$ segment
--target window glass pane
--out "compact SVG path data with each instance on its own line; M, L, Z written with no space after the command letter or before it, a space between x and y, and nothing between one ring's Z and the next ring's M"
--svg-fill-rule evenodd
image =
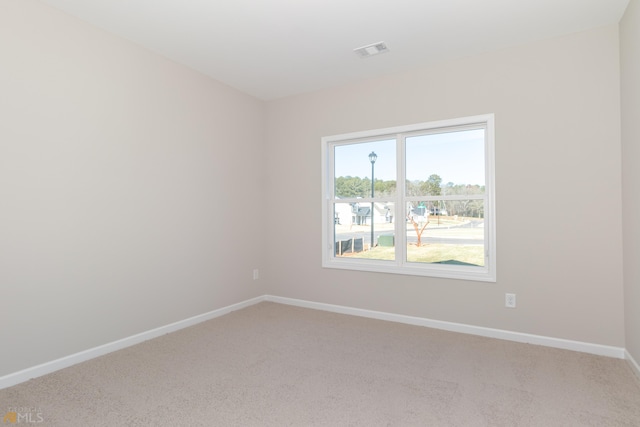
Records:
M375 197L395 196L396 186L396 140L392 139L369 142L338 145L334 147L334 166L335 174L334 178L335 192L335 198L372 197L372 190ZM374 188L372 189L371 182L372 172L374 176Z
M453 195L484 194L485 187L484 150L484 129L476 129L407 137L406 142L406 196L428 196Z
M407 262L479 266L485 266L485 240L483 206L483 200L474 200L452 201L437 200L435 201L411 202L407 203L407 225L406 229L407 247ZM450 212L455 203L456 213Z
M334 203L334 253L336 257L347 257L386 260L395 260L394 236L393 238L394 226L393 203L374 203L373 216L374 222L371 221L371 203ZM374 244L372 248L372 235Z

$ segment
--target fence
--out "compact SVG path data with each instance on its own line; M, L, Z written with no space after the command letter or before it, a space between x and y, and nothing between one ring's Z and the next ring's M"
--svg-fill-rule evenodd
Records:
M363 238L354 238L346 240L338 241L335 244L335 250L336 256L342 255L346 253L350 253L361 252L364 250L364 243Z

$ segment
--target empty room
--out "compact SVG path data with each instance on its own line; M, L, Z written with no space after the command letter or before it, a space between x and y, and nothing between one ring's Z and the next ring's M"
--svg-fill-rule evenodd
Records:
M0 414L3 424L86 425L375 426L640 426L640 97L640 0L408 0L391 1L184 0L0 0Z

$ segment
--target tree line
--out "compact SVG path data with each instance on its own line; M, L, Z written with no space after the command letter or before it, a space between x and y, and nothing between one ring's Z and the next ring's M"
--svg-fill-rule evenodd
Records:
M425 181L415 180L406 182L407 196L471 195L484 194L485 186L478 185L456 184L449 182L443 185L440 175L432 174ZM439 201L415 202L413 207L424 206L433 214L441 213L452 216L484 217L483 200L463 200L457 201L441 200ZM335 195L339 198L371 197L371 180L367 177L363 178L347 176L335 178ZM376 179L374 183L374 192L376 197L394 196L396 189L396 181Z

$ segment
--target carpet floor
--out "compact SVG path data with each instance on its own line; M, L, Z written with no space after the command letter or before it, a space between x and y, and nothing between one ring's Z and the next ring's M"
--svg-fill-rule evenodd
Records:
M402 324L265 302L5 389L0 391L0 416L12 424L11 408L22 418L17 420L55 426L561 426L640 426L640 382L624 360Z

